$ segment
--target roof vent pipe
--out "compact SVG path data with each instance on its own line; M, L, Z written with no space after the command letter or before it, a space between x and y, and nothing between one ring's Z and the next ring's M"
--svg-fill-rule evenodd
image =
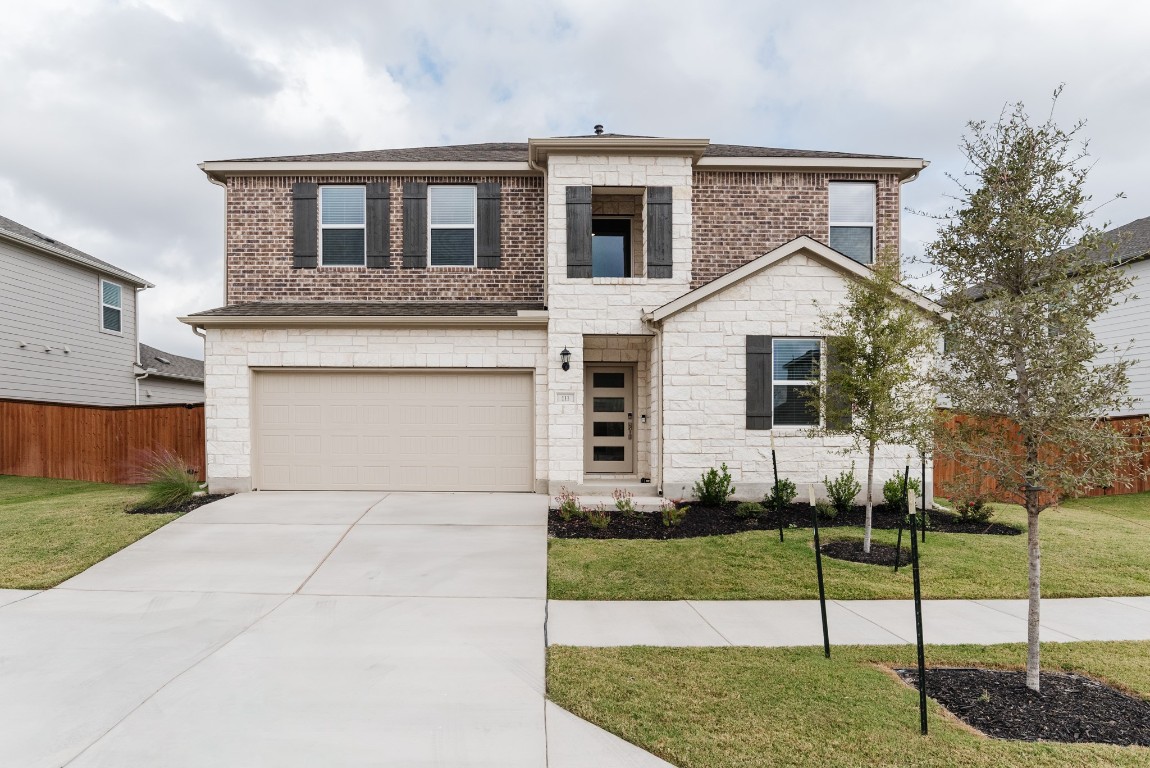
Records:
M600 124L594 125L594 135L602 135L604 131L604 126Z

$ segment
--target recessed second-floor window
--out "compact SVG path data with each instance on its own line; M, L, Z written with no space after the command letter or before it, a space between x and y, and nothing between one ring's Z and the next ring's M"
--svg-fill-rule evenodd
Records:
M325 266L361 266L365 265L366 189L362 186L324 186L319 189L320 246L321 264Z
M875 230L875 208L876 184L869 182L830 182L829 187L829 245L836 250L862 264L872 264L874 260Z
M631 277L631 250L632 222L630 218L592 218L592 277Z
M114 333L122 333L122 317L123 313L122 300L122 286L108 281L100 280L101 296L101 326L102 330Z
M429 231L430 266L465 266L472 267L476 265L476 186L433 185L428 187Z

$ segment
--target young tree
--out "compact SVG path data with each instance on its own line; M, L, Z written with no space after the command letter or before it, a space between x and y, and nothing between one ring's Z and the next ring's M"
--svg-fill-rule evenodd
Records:
M971 122L961 147L967 159L966 181L952 177L961 189L926 257L937 266L942 283L942 303L952 314L946 330L947 350L938 377L939 393L962 418L951 423L941 436L939 450L962 466L979 469L996 484L998 493L1025 506L1028 524L1029 595L1027 685L1037 692L1040 684L1039 630L1040 582L1039 513L1062 497L1081 493L1086 487L1114 484L1118 468L1132 458L1133 447L1103 420L1107 413L1130 405L1127 370L1132 361L1099 362L1103 349L1091 332L1091 323L1118 300L1131 281L1113 262L1117 245L1088 223L1090 196L1083 190L1088 171L1086 143L1078 139L1083 122L1063 131L1049 115L1044 123L1034 124L1019 102L994 124Z
M813 432L846 435L852 438L852 451L867 451L866 508L863 550L869 554L871 547L875 453L880 444L916 444L933 420L934 400L929 378L930 364L937 344L937 327L923 310L908 299L909 291L898 283L898 261L886 258L873 269L873 279L850 281L846 303L837 309L824 311L820 319L823 333L827 336L828 371L817 396L825 412L825 425Z

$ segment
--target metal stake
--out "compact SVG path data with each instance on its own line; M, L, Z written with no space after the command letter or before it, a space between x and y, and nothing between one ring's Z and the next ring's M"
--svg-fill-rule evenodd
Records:
M784 535L782 515L782 510L779 504L779 481L775 447L773 433L773 429L770 434L770 438L772 462L774 477L774 498L775 512L778 522L778 530L780 543L784 541Z
M831 655L830 646L823 573L821 561L821 552L815 495L813 485L809 485L809 497L813 520L814 534L814 544L816 559L816 566L823 636L824 651L825 657L829 659Z
M904 523L903 518L899 518L898 529L898 533L896 545L896 559L894 567L894 572L898 572L901 562L901 545ZM908 483L909 479L909 455L908 462L904 471L904 496L907 500L911 500ZM910 519L910 533L911 539L915 539L916 530L915 519L912 515ZM908 504L913 510L913 502Z
M922 517L921 528L921 539L924 544L926 540L927 518L926 509L928 509L927 502L926 467L926 453L921 453L921 482L922 504L922 509L924 513Z
M920 726L922 735L927 735L928 731L927 716L926 674L922 618L919 555L917 543L917 539L913 534L913 525L915 512L913 497L908 493L908 505L912 523L911 548L914 594L919 692Z

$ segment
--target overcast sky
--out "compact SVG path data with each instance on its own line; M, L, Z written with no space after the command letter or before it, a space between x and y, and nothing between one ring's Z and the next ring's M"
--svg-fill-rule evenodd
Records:
M201 357L200 341L175 316L222 304L224 191L208 182L195 164L208 159L492 141L589 132L596 122L617 133L708 138L716 142L915 156L932 161L919 180L903 188L909 208L941 212L955 188L944 176L964 170L957 144L969 119L995 120L1005 103L1022 100L1035 116L1045 116L1054 86L1067 83L1056 114L1064 126L1085 117L1095 163L1090 184L1097 202L1123 190L1128 197L1105 206L1096 223L1121 224L1150 214L1150 65L1150 4L1139 2L886 2L660 1L356 2L300 0L0 1L0 213L155 282L142 296L141 341L178 353ZM903 257L920 253L936 227L928 218L904 214Z

